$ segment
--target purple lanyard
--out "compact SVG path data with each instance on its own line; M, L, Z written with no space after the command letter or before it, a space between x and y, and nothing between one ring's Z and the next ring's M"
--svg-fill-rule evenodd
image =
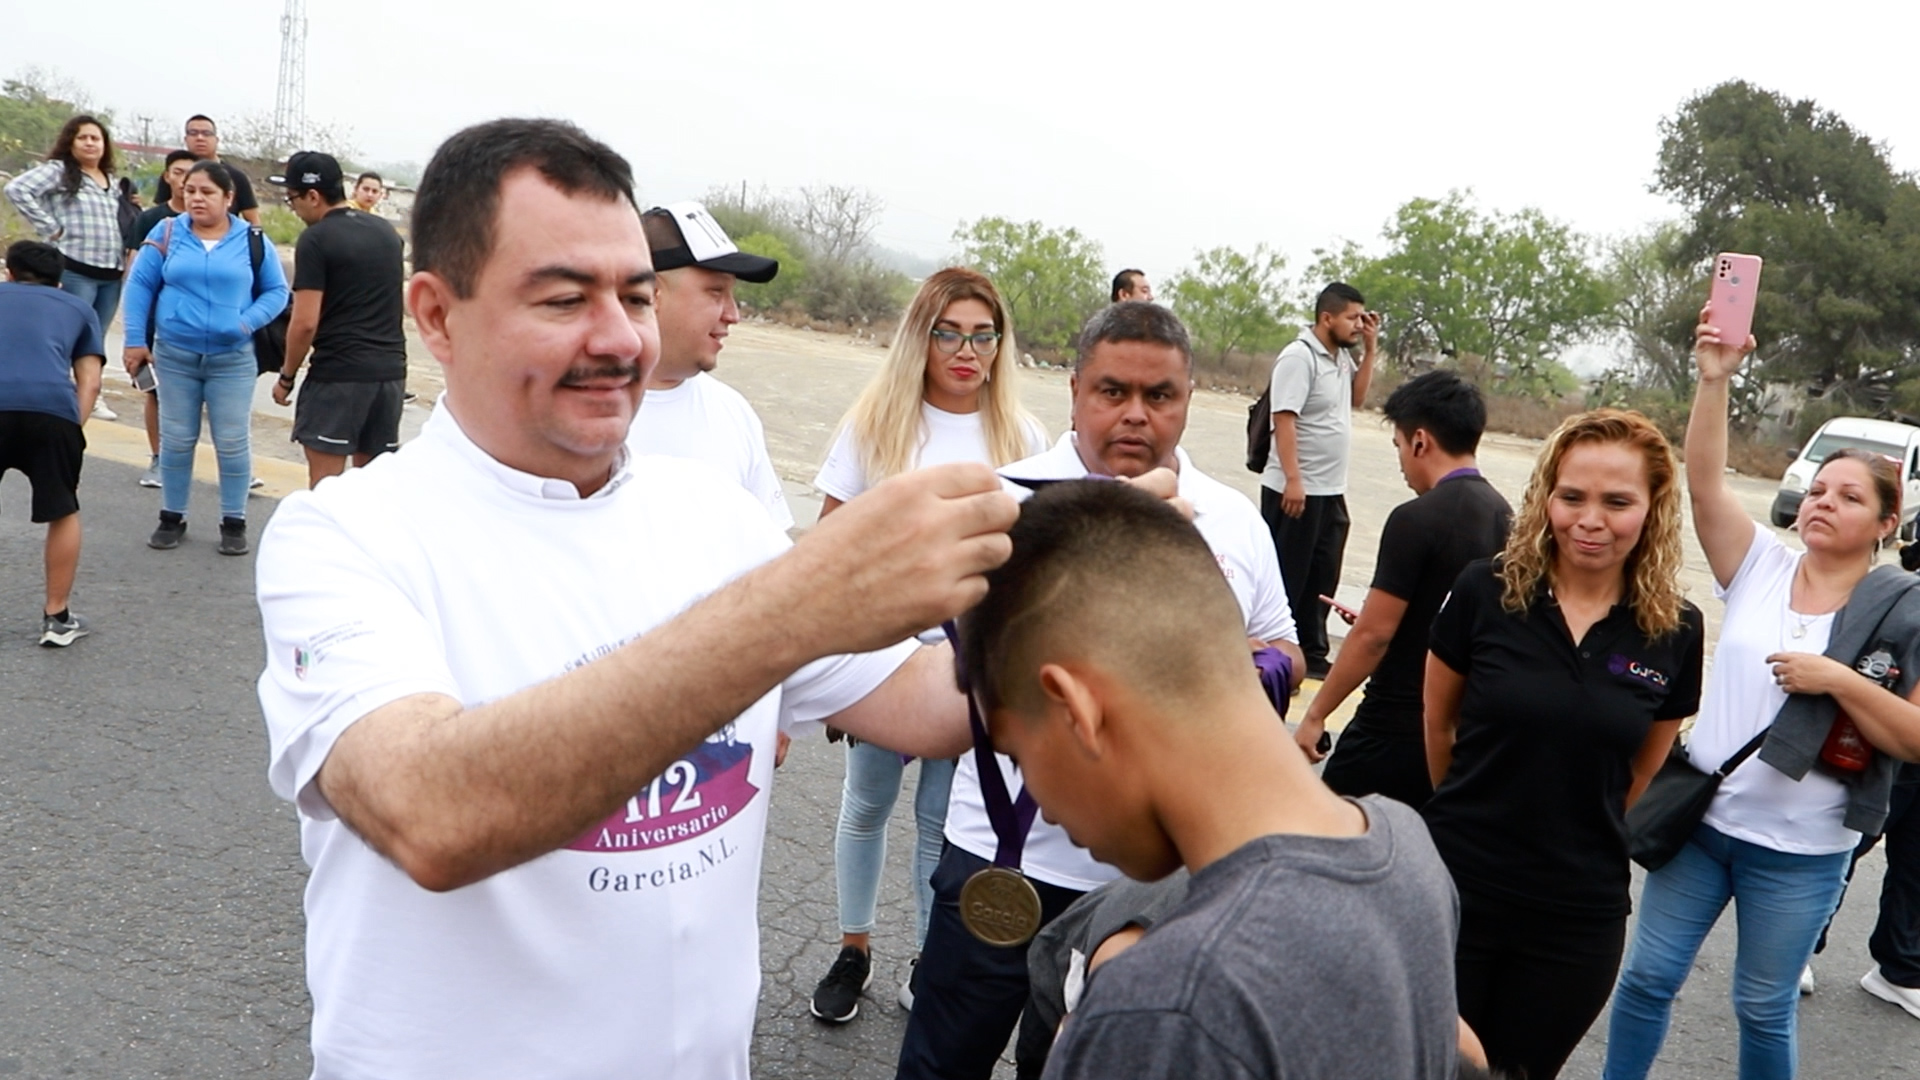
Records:
M1481 475L1480 471L1474 467L1462 467L1446 474L1436 481L1435 486L1455 478L1469 476L1477 477Z
M989 737L960 662L960 643L956 625L951 619L941 625L955 653L956 675L966 699L975 760L987 814L998 841L993 865L1018 871L1020 867L1024 846L1038 806L1024 786L1017 797L1011 797L991 746Z

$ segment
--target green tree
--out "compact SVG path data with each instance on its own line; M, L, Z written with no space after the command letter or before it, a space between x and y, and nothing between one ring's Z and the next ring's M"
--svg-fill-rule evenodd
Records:
M1691 355L1691 333L1707 290L1706 266L1681 254L1686 242L1685 226L1669 222L1640 233L1614 239L1606 245L1603 273L1615 302L1600 319L1601 328L1611 334L1625 351L1625 370L1639 386L1664 390L1682 398L1692 395L1695 370Z
M1320 255L1308 277L1314 290L1330 280L1346 280L1367 296L1370 306L1386 314L1383 349L1402 366L1418 358L1477 356L1542 393L1567 381L1551 358L1593 331L1612 302L1607 282L1592 264L1594 242L1532 207L1510 214L1480 210L1467 192L1455 191L1442 200L1419 198L1402 205L1383 231L1387 254L1371 258L1353 243Z
M1107 300L1101 246L1072 228L1050 229L1038 221L1016 222L996 217L985 217L957 228L952 239L961 246L961 261L992 279L1009 306L1019 341L1039 347L1062 349L1070 346L1083 320Z
M0 81L0 172L17 173L44 160L65 122L77 112L93 112L112 128L112 116L104 111L90 109L83 89L44 70L29 67L15 77Z
M1229 352L1263 352L1276 350L1285 344L1298 311L1287 298L1293 287L1285 275L1286 259L1279 253L1260 243L1247 253L1225 246L1195 253L1193 265L1180 271L1165 284L1164 291L1192 335L1196 353L1211 359L1224 359Z
M1723 84L1686 101L1661 127L1662 141L1654 190L1675 199L1689 214L1688 229L1672 256L1676 266L1704 264L1721 250L1754 253L1766 259L1755 319L1760 377L1864 401L1886 402L1920 347L1920 191L1912 177L1894 172L1884 148L1812 100L1797 100L1737 80Z
M780 236L769 232L754 232L742 236L735 242L740 251L775 259L779 264L779 270L773 281L763 284L739 282L735 288L741 305L757 311L772 311L800 297L807 274L805 262Z

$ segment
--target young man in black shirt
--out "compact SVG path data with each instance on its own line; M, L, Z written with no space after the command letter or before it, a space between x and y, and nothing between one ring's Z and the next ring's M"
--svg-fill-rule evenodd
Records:
M1424 750L1422 690L1430 624L1454 582L1468 562L1493 555L1504 547L1513 517L1509 504L1477 471L1475 453L1486 422L1485 404L1478 389L1451 372L1434 370L1398 386L1384 406L1404 479L1418 497L1394 509L1383 528L1373 581L1365 603L1325 681L1308 706L1295 737L1310 761L1318 761L1326 720L1363 681L1368 685L1361 703L1323 772L1323 779L1334 791L1347 795L1385 794L1418 809L1433 792Z
M218 151L219 141L216 122L202 114L196 114L186 122L184 130L185 148L198 160L221 162ZM233 181L234 189L231 211L252 225L260 225L260 215L257 199L249 177L236 166L228 165L227 170ZM172 198L172 186L164 176L156 185L156 203L166 203Z
M284 364L273 392L275 403L287 405L299 370L311 347L311 369L299 392L292 437L305 448L311 486L344 471L350 457L357 466L397 447L407 372L403 320L403 244L390 222L347 206L343 174L337 160L324 153L305 151L290 156L285 174L268 179L286 189L288 203L308 227L296 243L292 314L288 329Z

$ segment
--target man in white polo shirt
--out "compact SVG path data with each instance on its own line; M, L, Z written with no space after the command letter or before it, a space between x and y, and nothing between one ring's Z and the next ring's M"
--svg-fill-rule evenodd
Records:
M782 726L822 720L907 753L951 757L968 743L950 650L897 642L970 606L985 591L981 573L1004 560L1015 507L986 468L952 465L885 482L791 547L754 499L701 463L655 456L631 462L623 443L658 351L650 262L625 160L564 122L501 120L456 133L427 166L412 216L416 266L407 297L422 338L445 368L447 393L416 441L282 504L262 539L257 574L268 662L258 686L270 736L270 783L298 809L304 859L315 1077L746 1077L759 974L756 899L776 736Z
M1297 681L1303 659L1268 531L1249 498L1198 470L1178 444L1185 428L1192 391L1192 358L1188 334L1174 313L1151 303L1127 300L1101 310L1081 332L1071 381L1073 427L1051 450L1000 469L1011 489L1095 475L1133 478L1160 467L1177 469L1179 495L1192 506L1194 524L1207 542L1243 611L1248 638L1278 648L1289 657ZM933 877L935 905L915 978L915 995L897 1071L901 1079L986 1080L1028 1000L1026 948L991 946L974 937L961 922L959 894L967 880L995 860L1000 839L990 818L973 755L962 755L956 770L946 824L947 846ZM1043 926L1083 893L1119 876L1121 871L1096 861L1056 826L1036 819L1027 832L1018 867L1040 894ZM1043 1060L1053 1032L1024 1023L1017 1060ZM1020 792L1019 774L1009 758L995 757L1010 792Z
M697 202L682 202L648 210L641 218L658 276L656 300L661 346L660 361L648 381L640 417L629 434L628 447L635 455L662 454L707 461L732 477L759 500L782 531L795 523L768 453L762 422L744 396L712 375L730 327L741 320L734 294L735 279L763 285L775 277L780 267L776 259L740 252L708 211Z

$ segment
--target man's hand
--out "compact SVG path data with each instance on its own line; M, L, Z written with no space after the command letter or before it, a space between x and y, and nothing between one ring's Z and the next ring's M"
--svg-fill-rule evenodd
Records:
M845 504L803 536L786 558L777 561L787 567L780 577L796 590L797 633L819 655L868 651L890 645L956 616L976 604L986 593L985 573L1005 562L1012 550L1007 534L1018 514L1018 503L1003 491L998 477L986 465L958 464L930 468L892 477Z
M292 388L283 378L277 378L272 390L272 397L276 405L284 407L290 403Z
M1192 504L1178 495L1178 474L1169 468L1159 467L1137 477L1120 477L1121 482L1134 486L1169 503L1187 519L1192 520L1196 514Z
M1370 311L1363 314L1361 329L1364 353L1371 354L1377 350L1379 332L1381 321L1381 313L1374 311Z
M1299 518L1303 515L1306 503L1303 480L1297 475L1287 475L1285 479L1285 488L1281 495L1281 505L1283 513L1290 518Z
M1294 739L1309 763L1318 763L1325 756L1317 747L1325 732L1324 721L1310 713L1302 719L1294 734Z
M1695 329L1695 360L1703 380L1716 381L1727 379L1737 370L1745 357L1757 347L1757 340L1750 334L1743 344L1730 344L1723 341L1717 328L1710 323L1711 305L1701 308L1700 320Z
M123 353L123 365L129 375L137 373L140 368L152 363L151 351L145 347L127 346Z

